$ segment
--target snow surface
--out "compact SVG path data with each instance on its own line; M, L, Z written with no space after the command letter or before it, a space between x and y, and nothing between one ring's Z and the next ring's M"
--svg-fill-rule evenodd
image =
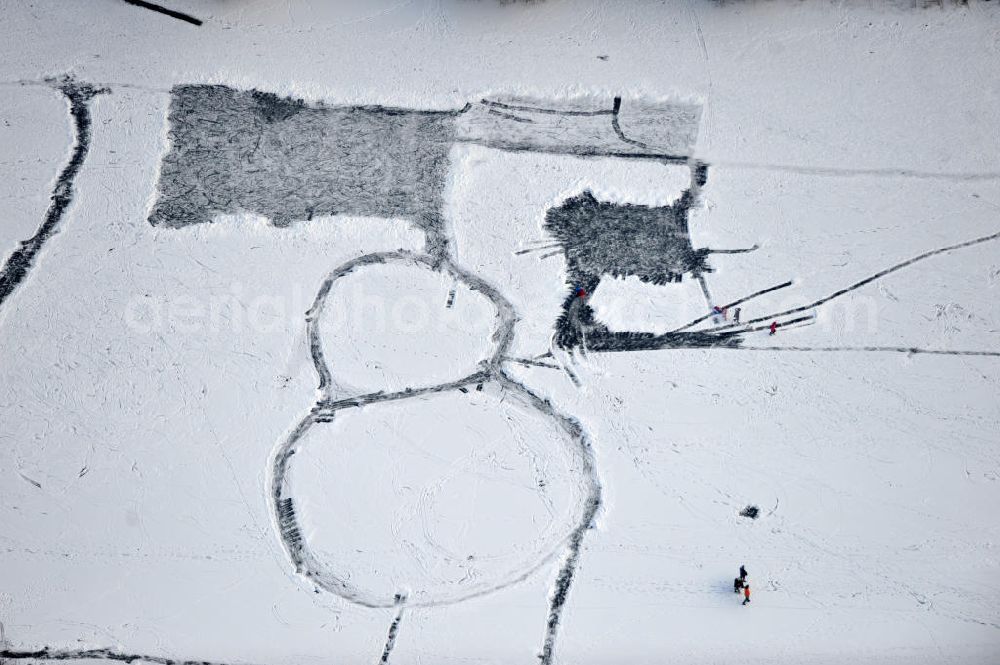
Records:
M683 192L690 180L689 168L649 161L506 152L478 146L463 145L452 150L453 179L446 194L448 203L446 211L454 236L458 263L500 286L520 314L511 353L516 356L531 356L547 351L555 320L567 292L565 266L560 250L542 228L546 210L589 189L599 201L654 206L671 205Z
M4 147L0 158L0 180L6 184L0 194L0 206L4 213L4 222L0 226L0 260L5 260L21 241L33 235L48 205L48 199L57 173L65 159L72 141L65 101L59 92L45 88L20 89L14 94L0 94L0 144Z
M447 274L412 265L384 264L357 269L335 282L323 304L318 329L326 363L339 393L345 396L355 396L379 391L394 392L412 388L421 388L459 380L476 372L494 350L491 339L498 315L489 300Z
M297 503L310 546L327 569L352 571L350 585L391 606L395 593L406 594L409 602L427 605L456 601L511 584L556 554L575 524L580 499L578 474L583 473L564 432L547 418L493 387L481 391L440 393L347 412L339 420L314 425L303 438L289 475L294 494L305 498Z
M88 649L225 663L377 662L391 643L391 663L537 663L580 497L579 462L547 416L491 383L344 410L309 430L290 474L308 539L360 588L413 595L413 606L367 608L313 587L290 563L268 503L271 455L320 398L305 318L330 270L369 252L424 251L424 233L400 219L318 218L275 229L266 219L235 215L176 231L148 225L166 140L169 88L178 83L222 83L335 104L383 104L414 109L454 109L496 93L559 101L580 94L684 101L704 105L695 157L709 165L709 179L689 220L694 248L760 248L748 254L711 254L707 285L717 305L792 279L794 284L743 304L743 320L809 303L921 253L1000 232L1000 15L991 2L924 9L905 3L605 3L589 0L506 5L429 0L326 3L170 2L205 21L201 28L119 2L68 3L46 0L0 6L0 257L35 232L73 141L67 103L43 79L66 74L112 90L91 101L93 139L68 212L24 281L0 307L0 634L10 662L36 662L12 652ZM603 500L592 529L586 530L553 645L555 663L994 663L1000 661L1000 357L906 353L906 349L1000 352L1000 244L988 242L925 259L816 308L807 326L747 335L745 348L573 354L557 349L533 366L504 360L504 370L581 427L592 447ZM444 209L457 265L495 286L519 316L509 354L522 361L547 353L568 287L563 256L516 252L551 242L542 231L545 209L589 188L603 201L662 205L677 199L689 182L688 167L636 160L549 155L458 145L451 150ZM358 271L355 293L391 301L404 289L434 303L443 329L415 337L406 330L337 329L345 354L325 356L343 391L376 392L439 384L469 373L494 350L494 307L439 273L404 274L394 268ZM593 305L610 329L662 332L709 313L696 281L660 287L604 278ZM730 585L740 563L749 569L754 601L742 608ZM392 373L373 363L365 347L390 354ZM738 516L751 503L762 510L756 521ZM903 352L838 349L899 346Z

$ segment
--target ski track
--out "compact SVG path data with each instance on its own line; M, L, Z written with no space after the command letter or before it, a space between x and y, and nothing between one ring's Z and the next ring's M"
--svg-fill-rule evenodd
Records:
M942 254L1000 239L1000 231L986 236L928 251L904 261L893 265L835 292L808 304L786 310L781 312L770 314L745 321L738 324L730 324L710 329L702 332L718 332L736 329L739 333L744 330L739 326L749 326L753 324L776 319L791 314L799 313L815 308L900 270L926 259Z

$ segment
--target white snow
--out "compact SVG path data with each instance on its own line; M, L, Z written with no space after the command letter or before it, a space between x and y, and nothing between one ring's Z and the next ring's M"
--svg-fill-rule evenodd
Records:
M0 182L5 183L0 193L0 208L3 212L3 219L0 225L0 260L4 261L20 242L33 235L47 209L53 184L68 155L72 142L71 123L63 96L57 91L36 87L22 87L0 95Z
M318 329L326 363L341 395L351 397L379 391L394 392L410 388L420 388L456 381L475 373L494 350L491 339L498 322L496 310L487 299L446 273L432 271L425 266L393 264L389 263L358 268L334 282L323 306Z
M696 280L686 280L678 284L672 284L669 288L642 282L638 277L630 276L625 278L604 279L594 292L590 302L599 320L614 331L637 331L661 334L678 328L695 319L701 318L712 311L706 303L701 289Z
M1000 232L999 14L989 1L924 9L907 2L607 3L590 0L514 4L379 0L338 3L165 2L206 21L200 28L124 3L36 1L0 7L0 258L36 231L71 147L72 127L65 100L43 80L65 74L112 89L92 102L92 146L59 231L46 243L28 277L0 307L0 642L12 651L102 649L167 658L267 665L379 661L396 608L366 608L310 586L288 560L269 506L269 459L319 398L305 319L323 281L337 267L369 252L425 251L421 230L400 220L331 216L280 228L242 213L181 230L155 229L146 222L165 145L170 86L208 81L337 103L453 110L492 94L556 100L590 96L677 100L705 106L695 156L709 165L708 183L689 221L694 248L760 247L757 251L709 256L711 299L721 305L790 279L794 285L744 303L743 320L809 303L923 252ZM1000 661L1000 357L780 349L860 347L1000 352L1000 243L989 242L923 260L816 309L814 324L745 339L752 349L553 354L541 367L504 362L505 370L582 427L593 449L604 502L584 540L555 641L554 663L983 664ZM490 384L343 410L308 431L290 472L309 542L356 585L383 596L409 592L390 663L538 663L567 535L580 508L579 458L538 408ZM676 200L690 179L687 167L637 160L546 155L458 145L451 151L444 210L458 266L496 286L519 316L509 355L525 360L547 352L567 288L563 256L520 251L545 244L544 210L590 187L601 200L659 206ZM331 292L331 303L393 302L402 291L433 307L433 333L353 325L335 329L326 359L341 394L429 386L473 372L493 350L494 310L480 295L438 273L383 266L359 270ZM592 298L599 319L613 329L662 332L708 313L696 281L659 287L606 277ZM730 586L741 563L749 569L754 601L744 608ZM762 509L757 521L738 516L749 503Z
M306 541L325 568L345 577L364 597L390 605L397 592L419 605L449 603L511 584L557 553L562 541L574 527L581 497L578 489L581 467L563 430L514 395L504 395L493 385L481 391L441 393L341 412L332 423L317 423L307 432L293 461L289 479L303 523Z
M568 292L563 254L543 228L546 210L588 190L600 201L649 206L671 205L691 183L689 168L650 161L507 152L478 146L461 145L451 150L452 178L447 195L447 215L455 237L457 263L497 285L517 309L520 318L511 352L515 356L531 356L547 351L556 317Z

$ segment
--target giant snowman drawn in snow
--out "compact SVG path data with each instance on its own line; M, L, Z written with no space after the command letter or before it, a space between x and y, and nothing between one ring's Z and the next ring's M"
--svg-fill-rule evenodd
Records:
M601 491L589 437L579 423L515 379L505 368L519 313L499 288L458 263L443 211L450 150L461 142L503 151L660 162L690 168L690 185L679 199L667 206L605 204L586 191L548 209L544 228L567 263L566 296L562 311L553 313L552 343L555 349L626 350L739 344L740 334L611 332L587 304L602 278L632 275L665 287L689 277L704 282L710 250L692 248L687 217L707 180L708 166L690 158L701 114L698 105L591 97L557 101L520 98L485 99L451 111L424 111L373 106L330 106L216 85L184 85L173 89L169 115L169 142L149 223L170 229L211 221L219 214L247 212L263 215L279 226L326 215L363 215L405 220L425 232L425 253L398 251L363 255L330 270L305 318L312 357L319 380L319 397L307 414L276 447L271 462L270 499L281 542L295 570L317 588L366 607L429 606L456 602L507 587L548 564L557 570L541 657L548 662L583 540L601 505ZM388 344L372 345L363 328L330 325L331 313L369 285L387 285L441 304L443 323L438 335L477 339L475 356L450 358L446 366L455 375L428 381L421 372L419 341L401 331ZM358 492L350 480L360 467L382 462L389 480ZM364 353L368 364L341 372L336 358L346 346ZM486 512L471 524L452 513L473 501ZM476 423L471 433L457 423Z
M709 166L691 157L702 110L695 104L606 97L566 99L491 98L448 111L316 104L218 85L186 85L173 88L169 113L169 149L163 159L158 191L148 222L172 229L211 221L219 215L246 212L264 216L278 227L317 217L349 215L397 219L416 226L426 235L423 253L402 250L363 255L330 270L304 319L319 385L317 400L272 452L269 497L278 535L295 571L313 587L365 607L431 606L458 602L504 588L549 565L555 574L540 659L550 663L561 616L585 536L601 506L601 488L589 436L580 423L518 381L509 370L510 362L539 363L555 353L630 351L671 348L740 347L747 332L809 320L814 307L928 256L997 238L991 236L927 253L891 267L818 301L738 322L718 316L728 308L792 284L788 281L715 307L707 283L711 253L754 250L693 248L687 220L708 181ZM667 205L609 204L585 189L547 208L542 227L550 242L541 248L565 260L565 294L561 310L550 313L551 352L532 359L512 358L510 349L521 315L501 287L460 263L446 220L446 181L453 149L462 143L497 151L650 162L688 169L684 191ZM590 300L603 279L632 277L665 289L690 279L701 287L703 316L663 334L610 328L595 312ZM437 309L439 348L454 349L453 357L421 356L422 337L403 330L381 332L376 341L362 325L334 325L336 312L362 301L366 289L405 291ZM371 466L379 468L386 482L356 483ZM345 349L364 362L343 363ZM476 520L468 519L468 506L475 504Z

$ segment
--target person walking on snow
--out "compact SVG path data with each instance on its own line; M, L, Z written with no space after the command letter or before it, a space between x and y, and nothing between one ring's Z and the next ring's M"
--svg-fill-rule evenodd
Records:
M778 323L773 321L770 325L769 330L769 335L775 335L778 327Z
M749 583L745 583L743 588L744 594L744 600L742 604L744 606L750 602L750 587Z
M740 565L740 570L739 572L741 581L745 581L748 575L744 565Z

